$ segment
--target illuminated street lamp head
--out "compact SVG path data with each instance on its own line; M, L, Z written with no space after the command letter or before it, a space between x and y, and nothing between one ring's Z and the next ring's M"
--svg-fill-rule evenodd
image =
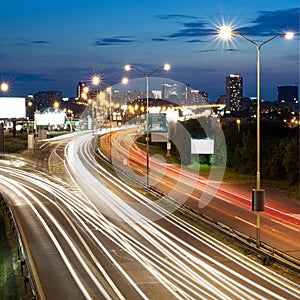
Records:
M165 71L169 71L171 68L170 64L166 63L167 64L164 64L163 68Z
M59 107L60 106L58 101L55 101L53 104L54 109L57 110Z
M86 93L90 92L89 91L89 87L88 86L84 86L83 88L83 92Z
M96 86L100 84L100 77L96 75L92 77L92 83L95 87Z
M218 31L218 35L221 39L226 40L230 39L231 37L234 33L231 27L227 25L222 25L224 26L219 27Z
M1 91L3 92L7 92L9 88L9 86L6 82L2 82L4 83L1 83L0 88Z
M128 71L133 68L132 67L132 66L128 64L127 65L126 64L124 68L127 72Z
M122 84L126 84L124 85L128 84L129 81L127 77L123 77L125 78L122 78Z
M292 40L294 37L294 33L292 32L286 32L284 35L285 39L290 40Z

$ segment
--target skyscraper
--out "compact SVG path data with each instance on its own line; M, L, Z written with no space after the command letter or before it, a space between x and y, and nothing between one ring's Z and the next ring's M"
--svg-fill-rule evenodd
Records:
M242 107L243 91L243 79L240 75L236 74L230 74L230 75L226 77L226 111L232 112L236 112L240 111Z
M86 87L86 84L81 81L79 81L76 88L76 92L77 98L81 99L82 97L82 95L84 91L84 87Z
M171 84L165 83L162 86L162 99L167 100L178 100L178 85L175 83Z

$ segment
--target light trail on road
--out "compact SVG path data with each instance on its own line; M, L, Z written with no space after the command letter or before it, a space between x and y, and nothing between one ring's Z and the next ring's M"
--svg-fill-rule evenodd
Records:
M249 299L257 298L259 294L256 290L269 294L272 298L276 299L276 294L270 289L265 288L257 283L253 282L251 288L246 287L242 288L243 283L236 291L233 285L238 286L239 281L248 281L247 276L243 277L240 272L232 272L217 261L204 254L197 248L190 247L188 243L183 240L176 238L174 243L174 235L169 234L172 238L168 237L168 233L154 222L150 222L141 214L134 209L136 202L143 205L148 210L146 214L150 211L156 214L161 214L161 218L164 222L168 223L167 227L172 227L177 233L182 230L182 222L177 219L175 223L171 220L176 217L164 218L166 212L159 206L123 183L123 182L114 177L109 178L109 173L98 165L94 158L94 154L89 144L80 139L77 144L80 145L77 155L74 157L71 149L68 157L72 156L74 160L72 163L76 166L76 177L80 187L80 181L83 177L87 182L91 182L95 176L110 181L110 184L114 184L116 189L122 189L123 200L115 196L107 198L102 196L109 192L106 187L93 185L89 186L89 194L93 189L95 195L101 195L101 197L94 197L93 203L98 210L106 212L108 208L115 213L108 216L110 220L116 219L119 227L113 226L110 222L109 235L112 229L117 230L120 235L120 226L130 227L130 238L131 242L130 253L136 252L135 259L141 258L146 265L151 265L155 270L154 275L158 280L166 282L168 285L176 287L176 291L181 291L182 296L189 292L191 297L208 297L208 293L212 293L211 297L219 297L222 299L233 297L234 296L244 300L247 292ZM228 248L225 256L228 255L227 259L239 265L239 268L245 268L245 260L240 257L241 262L237 263L236 258L232 259L232 249ZM224 271L229 272L230 276L236 276L236 279L229 279L228 275L222 275L216 276L220 271L211 267L209 264L216 265ZM198 238L191 234L189 230L183 233L191 238L198 240L196 243L203 243L203 234L198 232ZM215 250L216 246L210 237L210 243L205 244L206 247L210 247L211 251L217 251L219 255L225 250ZM246 270L256 276L259 269L261 271L261 266L257 265L253 267ZM124 193L131 198L134 196L135 203L129 202L124 199ZM204 271L194 266L195 262L203 267L208 266ZM210 262L207 264L202 262L199 257L203 256ZM259 276L261 281L267 275L266 269L263 270L263 275ZM277 280L278 288L282 283L282 278ZM138 240L131 241L136 234L138 234ZM138 244L139 248L131 249ZM140 239L146 240L141 244ZM156 256L155 262L151 261ZM126 240L127 248L129 240ZM269 285L276 276L271 279ZM229 292L231 296L225 295ZM88 176L92 176L91 181ZM143 250L142 255L139 251ZM168 271L164 270L167 266ZM85 187L81 187L84 191ZM163 255L162 259L159 255ZM219 288L215 288L216 284Z
M242 189L232 185L224 183L219 184L179 167L165 163L164 158L158 160L153 154L150 158L150 182L154 183L154 187L166 194L180 203L185 205L202 214L207 215L224 224L249 236L254 236L256 224L254 214L251 210L251 190ZM296 258L300 258L299 238L300 228L300 209L299 204L289 207L282 201L274 201L267 191L265 210L262 216L261 235L262 241L267 243L284 252L291 252ZM131 163L130 166L134 170L129 173L126 169L123 171L134 176L137 171L135 168L137 163L139 169L143 166L145 167L146 155L141 149L137 148L133 141L135 140L137 134L135 129L128 129L113 133L113 150L122 161L124 154ZM212 200L203 207L202 197L205 192ZM278 235L275 240L272 231L278 231ZM117 167L124 168L124 166L120 165L113 161ZM138 179L146 174L142 173L137 176ZM254 226L248 226L251 222ZM278 222L271 221L276 219Z
M50 295L55 299L76 298L83 299L238 299L298 299L300 295L300 286L262 266L173 215L168 208L162 205L163 201L153 201L108 172L96 161L91 141L92 135L86 134L74 138L65 151L66 164L73 179L78 186L70 185L69 180L63 179L41 172L29 172L22 168L0 167L0 189L9 197L11 206L19 225L24 231L26 246L30 251L40 284L41 294ZM56 161L61 154L50 156ZM52 285L48 281L55 284L58 290L53 290ZM45 266L45 260L51 262Z

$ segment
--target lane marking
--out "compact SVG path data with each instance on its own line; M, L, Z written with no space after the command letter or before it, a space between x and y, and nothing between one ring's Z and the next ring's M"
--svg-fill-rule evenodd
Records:
M293 227L284 223L283 223L280 221L273 219L270 220L272 221L283 226L295 231L299 232L300 230L295 228L296 227Z
M252 222L249 222L239 217L235 216L235 218L251 226L256 227L256 225L251 223Z

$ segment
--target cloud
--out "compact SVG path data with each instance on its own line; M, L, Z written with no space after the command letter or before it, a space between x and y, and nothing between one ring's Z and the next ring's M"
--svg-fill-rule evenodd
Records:
M200 43L205 41L198 39L190 39L192 40L187 40L186 43Z
M197 19L196 17L187 15L177 14L167 14L165 15L158 15L155 17L162 20L179 19Z
M260 11L257 17L252 20L248 26L241 27L237 29L240 33L251 36L271 36L288 31L292 31L299 34L299 18L300 8L292 8L290 9L285 9L270 11ZM157 17L163 20L169 20L183 18L195 19L193 21L180 23L182 28L164 37L154 39L157 41L167 41L177 39L195 38L212 36L216 34L216 29L210 28L210 24L203 20L192 16L180 15L159 15ZM197 41L193 39L186 42Z
M110 38L105 38L95 41L94 45L97 46L108 46L119 45L123 44L136 42L136 40L130 39L133 37L127 36L118 36Z
M31 74L21 73L17 73L15 74L14 75L14 80L18 82L18 81L23 82L31 82L29 83L36 82L50 82L54 80L47 78L46 79L43 75L39 74Z
M35 40L31 41L24 41L17 44L23 46L29 45L36 44L34 45L41 44L51 44L51 42L50 41L42 40Z
M158 41L159 42L168 41L168 39L166 38L152 38L152 41Z
M205 36L211 35L214 32L210 29L209 29L202 27L192 27L190 28L186 28L178 31L174 33L168 35L168 36L170 39L179 38L185 38Z
M219 51L215 49L207 49L205 50L199 50L194 52L197 53L206 53Z
M229 52L239 52L240 50L232 48L228 48L230 49L225 49L222 51Z
M42 40L35 40L37 41L33 41L30 43L35 44L51 44L51 42Z
M300 8L293 8L289 9L272 11L260 11L258 17L251 22L253 25L242 27L238 29L239 32L246 35L257 36L271 36L288 31L292 31L298 34L299 30L299 18Z

